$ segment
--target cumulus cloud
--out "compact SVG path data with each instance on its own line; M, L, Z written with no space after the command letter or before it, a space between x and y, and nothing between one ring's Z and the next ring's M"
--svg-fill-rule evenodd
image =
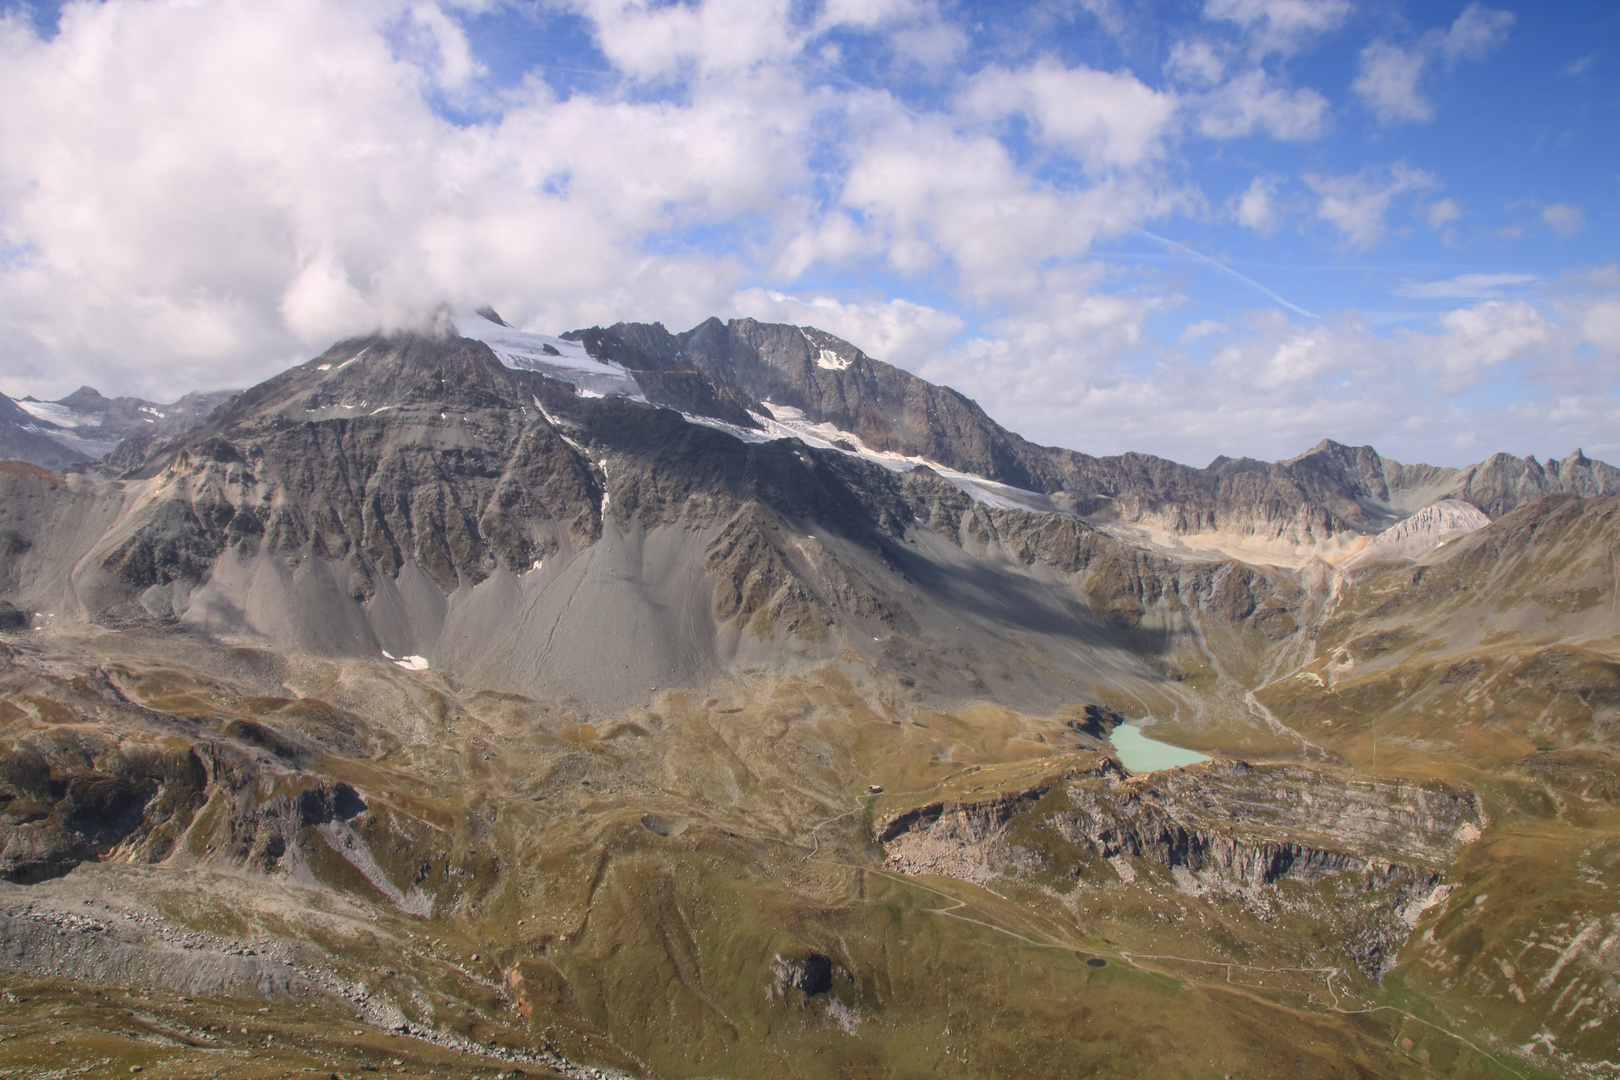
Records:
M1318 197L1316 212L1318 217L1336 227L1348 248L1362 250L1375 246L1385 235L1385 218L1395 197L1410 191L1431 189L1439 184L1433 174L1398 163L1386 169L1365 169L1348 177L1308 173L1303 179Z
M710 70L682 102L581 95L560 101L537 80L511 91L498 117L461 128L433 112L429 91L468 86L480 70L446 11L429 4L339 4L302 0L273 5L223 0L197 5L120 3L68 5L55 38L44 41L13 19L0 36L0 237L25 256L0 269L0 319L18 380L50 373L68 389L80 379L161 396L221 382L245 384L341 334L415 320L438 300L494 300L520 318L545 318L554 329L611 316L701 317L729 297L740 269L732 256L683 255L678 276L647 272L644 237L760 214L794 223L796 193L808 185L804 134L816 109L801 82L759 65L780 42L763 31L757 4L649 13L614 8L603 19L629 23L616 46L636 74L655 75L669 57Z
M472 54L466 34L459 24L435 3L418 3L411 6L405 19L404 42L419 53L419 63L431 73L434 82L443 90L456 91L464 88L487 70Z
M581 6L595 28L598 47L617 68L641 80L668 79L688 69L703 77L733 74L794 56L804 40L805 30L794 23L788 0L707 0L700 4L650 4L640 0L584 0Z
M537 70L506 78L466 33L468 11L504 12L504 0L325 0L67 3L56 35L41 39L19 15L0 21L0 389L57 395L82 382L152 397L254 381L348 333L422 322L439 302L492 303L515 324L552 331L631 318L685 328L714 313L819 325L880 357L961 389L1029 437L1095 451L1149 450L1201 463L1216 451L1284 456L1329 436L1422 449L1424 425L1461 415L1445 396L1494 380L1542 380L1497 428L1535 446L1558 433L1570 399L1606 391L1620 371L1620 274L1556 283L1491 271L1396 287L1442 310L1424 330L1370 330L1354 312L1310 314L1243 273L1246 242L1313 215L1348 250L1376 246L1400 214L1444 230L1462 213L1431 174L1399 164L1305 175L1254 145L1210 147L1209 141L1330 137L1332 107L1318 91L1293 84L1281 62L1347 23L1348 2L1209 0L1201 24L1178 27L1162 86L1129 70L1069 64L1037 44L961 53L974 29L938 1L564 0L548 7L588 40L589 83L556 91ZM1498 48L1508 22L1475 5L1448 27L1400 47L1423 59L1409 85L1421 97L1437 72ZM1124 249L1178 218L1194 222L1208 257L1168 241L1172 262L1099 255L1101 240ZM1261 313L1205 312L1186 293L1206 269L1252 288ZM1536 204L1527 242L1581 232L1579 209ZM1122 4L1091 6L1129 32ZM1194 179L1239 176L1206 193ZM1225 171L1199 176L1204 151Z
M840 195L841 205L865 223L891 269L907 274L949 270L955 277L958 295L975 304L1021 293L1044 262L1082 257L1097 237L1119 235L1143 220L1175 209L1182 195L1149 171L1109 173L1088 187L1062 188L1041 181L1019 168L1007 148L988 132L963 131L946 115L917 115L891 101L875 105L847 146L851 160ZM1138 154L1134 134L1118 145L1111 133L1085 119L1073 121L1104 157L1117 153L1131 160Z
M1445 332L1440 342L1439 354L1446 373L1452 376L1473 374L1521 355L1552 340L1552 328L1540 311L1526 301L1489 300L1470 308L1447 312L1439 318Z
M1358 73L1351 88L1383 123L1430 120L1434 114L1434 104L1420 90L1418 85L1428 58L1422 51L1407 49L1380 39L1368 45L1360 54Z
M1178 82L1195 87L1210 87L1219 82L1226 68L1227 60L1218 46L1208 40L1182 40L1172 45L1165 67L1167 75Z
M1293 53L1313 38L1338 28L1353 9L1349 0L1206 0L1203 13L1207 19L1235 22L1250 33L1254 54Z
M1068 68L1047 59L1017 71L991 65L974 77L962 100L968 112L996 121L1018 113L1028 118L1048 144L1065 150L1093 171L1134 167L1163 154L1165 139L1176 107L1172 96L1151 89L1129 72L1110 73L1083 66Z
M1203 95L1198 103L1198 129L1205 136L1222 139L1244 137L1261 131L1278 140L1298 141L1318 138L1323 132L1329 108L1327 99L1310 88L1291 89L1274 84L1264 71L1257 68L1240 74Z
M1516 20L1511 12L1486 8L1477 2L1471 2L1454 22L1450 28L1438 37L1437 48L1448 67L1465 60L1480 61L1505 43L1509 29Z
M1093 241L1197 201L1161 175L1177 126L1177 99L1130 74L1042 62L985 69L937 112L914 112L883 89L818 87L801 50L831 25L959 33L930 2L828 5L808 24L786 0L649 5L635 0L580 0L576 7L615 75L593 90L558 96L538 77L493 92L452 7L421 0L156 3L117 0L64 6L59 34L44 40L16 17L0 25L0 237L11 256L0 270L0 335L7 341L9 390L67 390L81 380L159 397L218 383L246 384L340 335L419 321L438 301L495 302L510 319L553 329L623 318L659 318L676 324L722 310L747 276L790 282L813 265L847 266L877 257L904 274L949 269L968 302L1001 295L1043 260L1082 258ZM1051 152L1072 156L1094 180L1058 185L1039 180L1011 157L997 130L1013 117L1028 123ZM477 122L452 122L436 109L440 96L479 104ZM738 240L721 246L687 239L742 224Z
M1111 269L1099 262L1047 269L1026 282L1027 290L1015 310L983 327L983 333L916 366L917 374L964 390L995 416L1019 416L1022 434L1059 445L1095 444L1099 433L1074 429L1076 417L1090 417L1089 405L1097 400L1098 388L1118 379L1117 362L1123 352L1144 345L1148 319L1178 302L1174 294L1145 295L1110 292L1106 286Z
M1234 195L1227 203L1227 211L1234 220L1262 235L1269 238L1280 225L1280 215L1277 203L1277 183L1273 177L1255 176L1245 190Z
M1358 59L1358 72L1351 89L1383 124L1433 120L1436 106L1420 87L1430 60L1439 59L1449 71L1463 61L1481 61L1504 43L1515 17L1509 12L1485 8L1478 3L1470 3L1448 29L1429 31L1410 49L1380 38L1363 48Z
M844 302L835 298L816 296L801 298L756 287L741 291L732 298L730 306L738 315L763 321L815 326L855 344L872 357L903 367L916 368L935 360L958 336L966 325L958 315L902 299L868 303Z
M1620 458L1619 409L1605 390L1620 373L1620 272L1609 267L1559 283L1569 297L1552 308L1528 299L1490 300L1441 311L1429 328L1378 335L1355 313L1344 313L1304 327L1275 309L1254 311L1237 320L1201 320L1186 328L1181 346L1207 339L1200 361L1174 351L1151 352L1152 363L1123 365L1069 349L1041 354L1009 341L976 340L941 358L935 371L973 396L1028 418L1021 430L1032 438L1108 453L1147 447L1161 455L1201 466L1217 452L1277 459L1299 453L1326 436L1352 445L1369 444L1400 460L1459 466L1499 450L1565 454L1577 444L1608 461ZM1513 386L1509 404L1492 408L1460 404L1458 395L1491 382Z

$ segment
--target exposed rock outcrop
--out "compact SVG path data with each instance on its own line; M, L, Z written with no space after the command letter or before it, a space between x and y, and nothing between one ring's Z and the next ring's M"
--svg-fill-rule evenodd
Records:
M1001 793L981 800L931 803L877 820L874 837L885 848L887 868L907 874L938 874L984 884L1037 871L1072 877L1094 861L1140 860L1165 868L1184 891L1256 898L1259 891L1287 882L1307 887L1331 882L1337 898L1314 912L1324 920L1359 911L1353 954L1373 978L1380 975L1414 924L1411 917L1440 886L1441 875L1462 848L1480 837L1484 816L1475 793L1439 782L1351 781L1300 766L1256 766L1229 760L1129 777L1110 760L1024 790ZM1292 901L1309 912L1310 901Z

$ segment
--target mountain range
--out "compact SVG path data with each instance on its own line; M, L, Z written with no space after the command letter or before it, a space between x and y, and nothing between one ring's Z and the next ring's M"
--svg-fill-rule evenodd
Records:
M0 401L0 504L0 745L1 962L39 1009L79 1009L96 1038L131 1055L160 1029L201 1033L162 1060L177 1066L247 1049L321 1067L604 1069L655 1076L1069 1075L1603 1075L1620 997L1607 943L1620 933L1620 623L1614 606L1620 471L1580 453L1546 462L1500 454L1463 469L1403 464L1329 441L1281 463L1219 458L1203 470L1137 453L1103 458L1024 441L955 391L925 382L817 329L712 319L682 333L630 322L554 336L517 331L488 309L441 312L433 327L350 339L248 390L158 405L81 390L57 403ZM1126 722L1212 758L1169 771L1123 765L1109 735ZM146 972L140 1025L118 972ZM54 1061L43 1027L26 1052Z

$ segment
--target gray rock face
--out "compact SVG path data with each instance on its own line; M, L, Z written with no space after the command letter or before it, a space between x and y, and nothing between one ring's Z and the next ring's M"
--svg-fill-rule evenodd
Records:
M1136 880L1131 859L1168 869L1182 892L1212 892L1267 905L1279 902L1274 889L1286 882L1296 890L1283 904L1349 929L1352 951L1371 978L1378 978L1414 925L1409 917L1439 885L1441 874L1464 846L1479 838L1485 817L1475 793L1438 782L1356 781L1304 767L1221 761L1127 778L1110 758L1095 766L1030 788L973 801L931 803L875 821L873 836L887 851L886 866L898 872L940 874L984 884L1039 872L1072 879L1097 861L1107 861L1127 883ZM1327 888L1335 900L1317 905L1302 890ZM1078 862L1062 862L1063 852L1078 854Z
M951 695L996 692L1052 708L1060 684L1027 678L1016 647L991 626L1029 634L1063 678L1088 680L1098 647L1139 649L1206 617L1277 642L1297 632L1308 593L1285 575L1207 558L1190 562L1113 538L1092 525L1100 519L1150 521L1179 532L1213 528L1312 537L1384 527L1408 500L1454 485L1521 498L1553 483L1600 490L1614 470L1583 458L1552 468L1460 472L1390 464L1371 451L1328 444L1287 463L1220 462L1202 471L1135 454L1106 460L1032 446L998 427L968 400L875 361L820 331L713 320L681 335L634 324L581 332L575 338L629 370L702 386L708 413L780 407L847 428L869 447L934 458L1011 483L1044 485L1077 514L1019 510L980 501L926 467L904 472L861 455L784 440L748 442L647 401L583 395L553 374L507 366L480 340L420 334L354 339L228 400L197 426L155 447L116 483L0 473L0 598L22 610L122 627L182 628L289 649L414 657L520 692L571 696L609 710L645 700L654 687L704 681L758 647L778 661L883 652L903 685Z
M1039 695L1047 708L1059 703L1059 684L1029 680L1021 649L988 627L1018 627L1073 678L1087 677L1094 649L1135 633L1150 609L1196 610L1271 638L1292 634L1303 592L1277 575L1205 560L1193 566L1124 545L1073 517L985 505L925 467L901 474L860 457L783 440L750 443L646 402L581 396L553 377L505 366L480 341L409 335L351 340L236 397L113 484L2 473L0 580L16 607L118 627L186 629L295 650L412 657L518 692L572 697L609 710L645 700L654 687L701 682L759 648L773 663L888 651L915 693Z
M1417 559L1456 537L1466 535L1490 524L1490 518L1474 505L1447 497L1427 507L1376 535L1365 548L1343 564L1346 569L1357 569L1382 564Z

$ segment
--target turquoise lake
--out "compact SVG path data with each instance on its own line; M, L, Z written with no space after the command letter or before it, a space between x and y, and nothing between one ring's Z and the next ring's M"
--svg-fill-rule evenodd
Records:
M1133 724L1120 724L1110 733L1109 740L1124 767L1132 773L1148 772L1192 764L1210 760L1209 756L1154 740L1143 733L1140 727Z

